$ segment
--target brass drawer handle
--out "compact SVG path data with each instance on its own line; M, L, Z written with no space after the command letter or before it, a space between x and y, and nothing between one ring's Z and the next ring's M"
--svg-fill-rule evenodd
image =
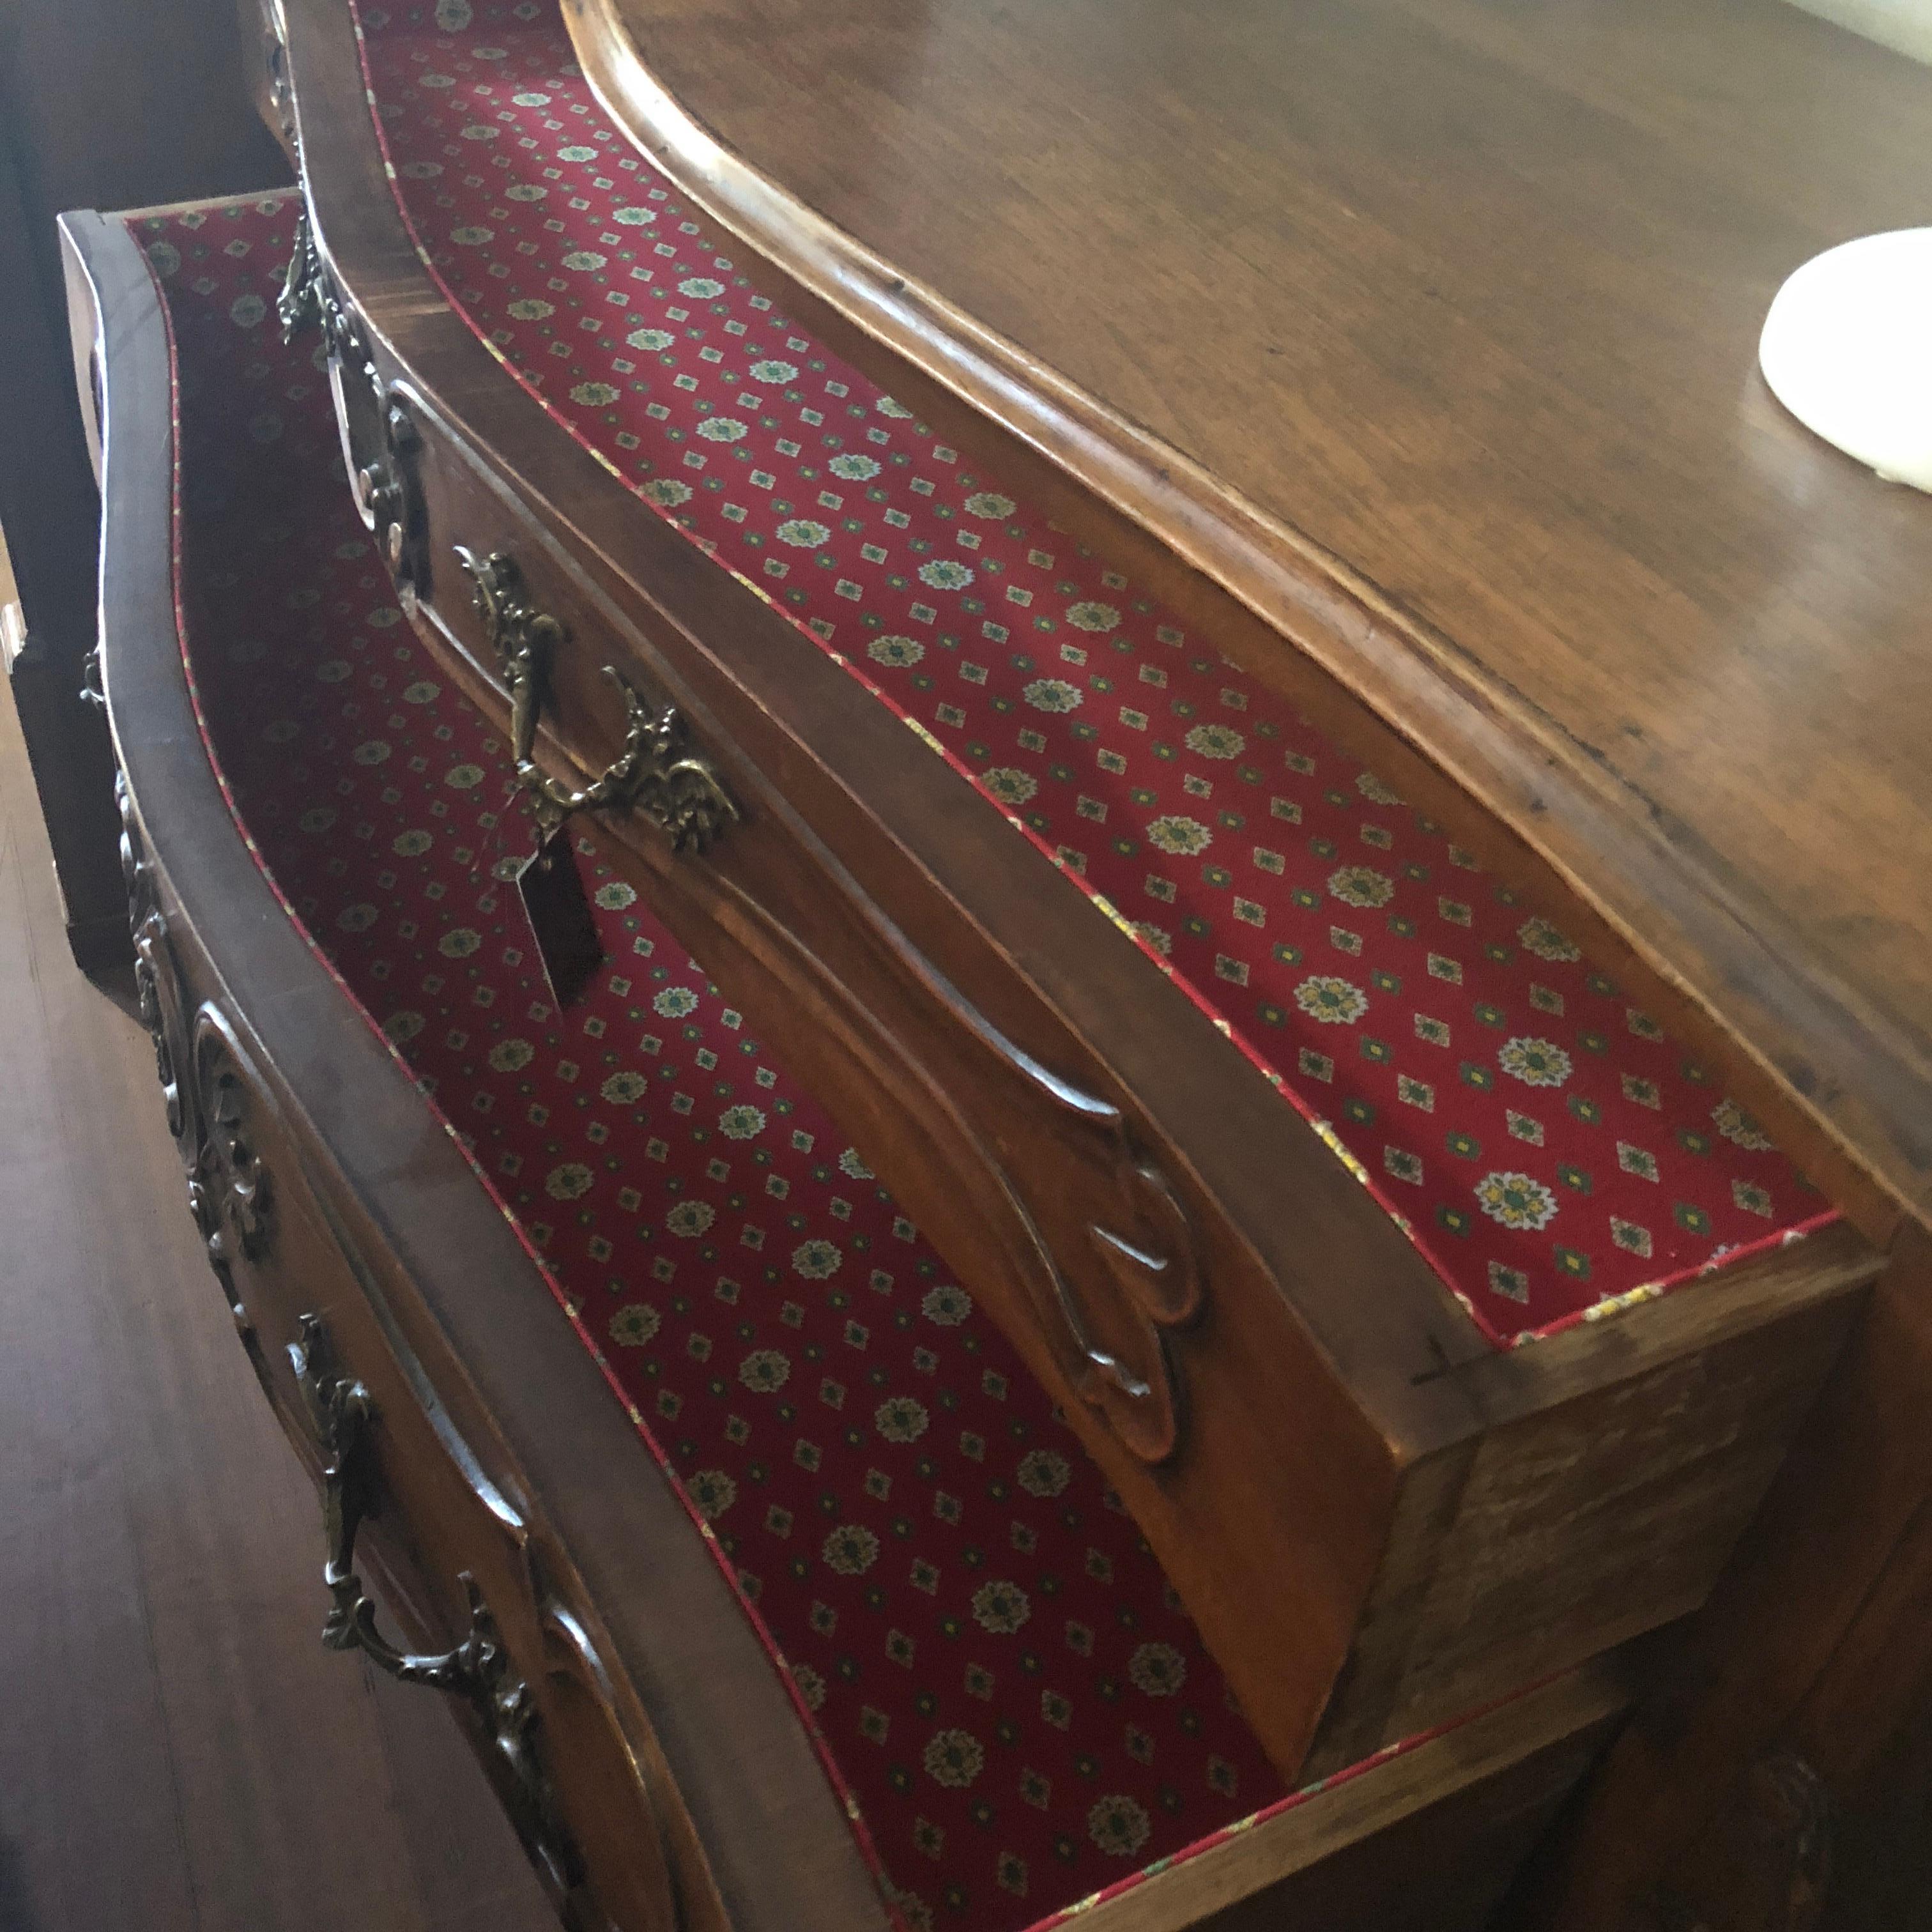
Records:
M687 748L685 722L674 706L653 712L612 664L603 672L624 695L627 718L624 750L599 777L579 790L548 776L534 760L534 746L551 654L566 639L562 624L532 605L515 561L501 551L482 558L460 544L454 554L472 586L472 600L512 696L511 736L517 779L532 796L539 836L545 838L576 812L607 808L637 809L669 836L674 850L702 849L740 813L710 760ZM298 209L294 245L277 306L285 342L311 323L321 326L345 460L360 518L380 542L406 611L429 592L424 508L415 470L422 443L405 388L383 382L322 260L304 198Z
M623 694L628 719L624 751L597 779L582 790L574 790L542 771L533 756L536 736L551 656L567 635L557 619L534 608L515 560L502 551L481 558L459 544L454 555L472 586L472 600L511 694L511 746L518 779L533 796L538 828L545 837L575 812L608 807L637 809L669 836L674 850L704 848L740 812L708 759L686 749L684 720L673 706L652 713L634 687L610 664L602 673Z
M366 1386L338 1369L330 1338L320 1317L310 1312L298 1318L302 1341L289 1345L287 1355L323 1453L322 1494L326 1558L324 1576L332 1602L322 1634L325 1646L338 1650L360 1649L383 1670L401 1681L427 1684L475 1696L488 1692L506 1667L493 1619L470 1572L461 1574L472 1616L470 1630L458 1645L440 1654L410 1654L394 1648L376 1630L376 1609L354 1570L354 1545L370 1501L368 1436L375 1407Z
M305 195L298 201L292 250L276 303L283 343L288 345L301 330L312 324L323 326L331 349L335 346L334 335L343 325L329 290L314 238Z
M376 1628L376 1608L354 1570L357 1532L373 1498L369 1433L376 1408L366 1385L340 1370L327 1329L318 1314L299 1316L300 1342L288 1345L288 1358L323 1453L322 1503L327 1556L324 1574L332 1600L321 1640L331 1649L359 1652L399 1682L428 1684L464 1698L489 1739L494 1770L520 1833L560 1897L583 1882L582 1861L556 1815L554 1795L536 1750L538 1716L527 1684L514 1675L494 1617L472 1572L459 1573L469 1609L470 1628L458 1644L441 1653L410 1653L391 1645Z
M286 27L280 0L261 0L260 11L260 51L272 106L286 143L294 146L298 140L292 87L289 70Z

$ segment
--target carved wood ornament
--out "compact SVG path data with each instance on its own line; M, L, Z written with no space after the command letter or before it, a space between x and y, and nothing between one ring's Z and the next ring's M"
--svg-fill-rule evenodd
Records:
M250 1144L246 1116L249 1094L241 1048L224 1019L214 1007L205 1004L195 1017L192 1046L193 1088L201 1138L190 1166L190 1207L205 1241L208 1258L239 1324L249 1325L236 1276L238 1263L258 1259L268 1245L272 1189L269 1174Z
M1197 1234L1170 1179L1140 1142L1121 1108L1054 1072L1009 1037L896 928L887 929L889 942L964 1034L977 1042L1013 1093L1011 1118L1037 1121L1043 1100L1064 1161L1058 1177L1062 1188L1092 1186L1098 1198L1078 1211L1084 1244L1064 1254L1047 1233L1014 1173L1026 1163L974 1136L1033 1250L1035 1315L1069 1382L1135 1457L1151 1466L1168 1460L1181 1445L1186 1420L1186 1387L1174 1338L1202 1316L1207 1295Z
M345 466L361 520L377 540L406 610L430 591L430 575L422 490L416 466L423 446L412 416L415 399L404 385L384 382L357 322L340 296L316 244L305 197L299 206L294 246L276 307L285 344L311 324L321 328Z
M188 1205L232 1318L260 1374L262 1366L254 1346L254 1326L236 1280L234 1263L259 1255L267 1240L270 1183L245 1138L239 1049L225 1022L211 1006L190 1018L188 994L169 934L157 874L149 860L125 778L117 774L115 791L122 818L122 860L128 890L138 1010L153 1042L167 1123L187 1166Z
M1151 1466L1168 1460L1180 1447L1186 1419L1186 1384L1174 1343L1176 1334L1198 1318L1204 1304L1204 1286L1192 1226L1166 1174L1138 1145L1120 1108L1051 1073L975 1013L976 1031L1015 1074L1054 1102L1060 1120L1075 1129L1090 1158L1106 1175L1115 1197L1112 1210L1087 1220L1088 1252L1064 1262L1021 1207L1054 1287L1055 1308L1042 1312L1071 1348L1069 1378L1083 1400L1103 1414L1112 1432L1136 1456Z
M184 1084L189 1047L182 983L169 940L156 881L124 778L116 773L114 792L122 821L121 858L128 902L129 926L135 951L135 977L140 1016L149 1032L155 1052L157 1076L163 1090L170 1131L190 1159L200 1138L191 1113L191 1096Z
M322 1505L326 1552L324 1577L332 1598L321 1640L331 1649L359 1652L398 1682L429 1685L456 1695L468 1705L484 1730L513 1821L555 1898L566 1899L583 1882L582 1860L558 1817L551 1787L536 1750L539 1720L529 1685L515 1674L492 1613L473 1574L466 1569L457 1579L467 1601L470 1626L458 1644L440 1653L411 1653L396 1648L377 1630L376 1609L354 1569L356 1541L362 1523L374 1505L377 1483L370 1435L376 1410L368 1388L339 1366L328 1329L319 1313L300 1316L301 1341L287 1346L287 1358L322 1452ZM506 1502L493 1496L499 1512L520 1532Z

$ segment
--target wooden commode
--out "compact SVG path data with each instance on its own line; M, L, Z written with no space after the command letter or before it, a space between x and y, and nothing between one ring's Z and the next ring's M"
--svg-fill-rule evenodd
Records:
M1275 1924L1478 1926L1615 1727L1656 1633L1706 1602L1925 1194L1924 886L1896 827L1918 812L1928 511L1809 443L1750 374L1761 299L1822 242L1903 213L1932 78L1772 3L1586 20L1480 4L1004 12L976 4L694 9L655 0L269 0L262 104L299 170L298 191L65 220L77 356L105 500L101 677L117 750L142 1006L208 1255L268 1393L322 1486L328 1642L452 1695L566 1919L596 1928Z

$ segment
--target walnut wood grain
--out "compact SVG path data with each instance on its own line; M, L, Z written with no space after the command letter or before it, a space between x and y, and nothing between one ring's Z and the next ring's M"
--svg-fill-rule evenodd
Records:
M987 1176L987 1162L956 1130L944 1080L881 1084L907 1024L902 936L1035 1059L1131 1096L1138 1116L1202 1151L1175 1164L1212 1174L1215 1194L1241 1202L1238 1234L1216 1216L1228 1265L1222 1318L1198 1339L1232 1366L1256 1358L1233 1309L1245 1304L1279 1351L1266 1390L1204 1407L1180 1487L1084 1431L1153 1533L1198 1620L1229 1627L1219 1652L1244 1684L1244 1705L1286 1765L1301 1759L1376 1568L1397 1461L1415 1438L1417 1414L1462 1419L1452 1394L1415 1379L1486 1348L1417 1256L1323 1146L1174 986L1076 898L914 737L776 616L651 514L530 404L429 285L387 195L346 15L329 1L298 0L288 19L309 190L324 248L387 371L404 370L424 404L421 422L460 423L471 463L432 435L422 466L448 542L483 554L508 545L580 636L608 638L646 688L679 706L699 740L720 757L748 817L699 868L673 862L653 835L639 841L640 886L738 998L788 1038L790 1060L869 1142L898 1150L891 1180L983 1293L1013 1278L1010 1214L974 1214L946 1175ZM493 711L506 701L478 677L492 660L447 548L423 598L463 645L429 627L444 661ZM612 709L592 653L581 706L564 667L555 716L571 752L594 770L611 755ZM1025 1327L1015 1337L1049 1379L1055 1364ZM1281 1571L1266 1592L1248 1581L1262 1562ZM1294 1227L1279 1214L1286 1187L1298 1203ZM1349 1364L1346 1394L1324 1353Z
M1549 1816L1550 1800L1597 1752L1624 1706L1635 1676L1632 1659L1613 1656L1598 1661L1388 1762L1372 1774L1340 1783L1317 1800L1278 1813L1114 1900L1105 1910L1108 1932L1178 1932L1205 1924L1216 1932L1278 1932L1282 1927L1318 1927L1322 1932L1475 1932L1486 1924L1523 1854Z
M1492 0L1223 8L1183 18L1155 0L1021 13L992 4L698 6L686 0L568 0L565 12L592 82L657 162L845 332L833 338L882 380L948 392L1007 450L1063 473L1054 512L1102 542L1114 540L1251 670L1299 694L1307 654L1577 889L1605 923L1760 1064L1787 1136L1821 1168L1864 1168L1895 1201L1932 1213L1932 975L1922 943L1932 904L1910 832L1932 806L1921 746L1932 710L1923 640L1932 503L1858 471L1782 416L1754 372L1756 332L1779 280L1813 252L1856 232L1922 220L1932 74L1770 0L1525 11Z
M1312 178L1330 217L1286 236L1332 297L1285 351L1322 360L1289 398L1325 418L1316 439L1276 436L1264 410L1233 432L1316 497L1355 571L1291 541L1207 502L1190 523L1187 466L1036 368L999 364L1000 344L938 309L891 264L875 273L836 226L809 234L808 208L763 193L760 150L718 151L670 104L658 157L741 232L775 242L794 286L824 290L795 310L949 429L966 417L1066 524L1118 548L1233 652L1305 698L1305 670L1276 642L1286 633L1510 822L1475 844L1504 868L1511 831L1584 888L1611 930L1673 976L1736 1056L1759 1052L1768 1071L1752 1100L1876 1234L1886 1222L1862 1168L1924 1207L1914 1123L1924 1118L1921 889L1905 855L1925 802L1915 755L1924 684L1909 651L1912 596L1923 601L1924 506L1880 488L1805 439L1769 406L1749 368L1756 320L1778 278L1802 256L1860 228L1924 218L1900 164L1924 148L1924 76L1767 4L1591 16L1444 9L1358 8L1367 34L1394 32L1416 59L1363 74L1308 118L1380 190L1371 208ZM856 160L835 188L856 208L912 182L893 157L892 116L818 112L842 85L891 92L885 66L929 16L765 10L769 38L664 5L646 58L684 50L703 85L737 84L700 105L709 124ZM1116 179L1157 214L1182 205L1214 117L1102 123L1108 91L1148 80L1132 12L1124 33L1089 36L1056 143L946 154L947 178L920 204L944 264L977 204L954 186L1110 140L1142 143ZM1733 1666L1737 1697L1750 1704L1754 1657L1777 1664L1786 1700L1832 1642L1791 1581L1831 1576L1835 1630L1887 1533L1855 1510L1828 1520L1848 1540L1848 1568L1792 1561L1752 1573L1726 1614L1746 1618ZM994 202L1048 323L1063 303L1090 320L1120 280L1066 292L1066 260L1043 246L1053 212L1035 197ZM1646 1797L1654 1816L1686 1816L1735 1740L1716 1716ZM1154 278L1136 277L1073 347L1118 368ZM1417 86L1419 71L1460 74L1510 111L1472 130ZM1202 305L1148 326L1162 355L1197 357L1228 318ZM1137 368L1127 410L1186 448L1195 419ZM1460 138L1441 191L1399 151L1414 128ZM938 116L986 107L986 78L956 59ZM1808 1460L1856 1493L1856 1451L1826 1434ZM1148 247L1144 225L1076 238L1117 260ZM1318 696L1321 722L1348 742L1373 723ZM769 106L804 72L813 100L785 126ZM1403 226L1402 196L1447 212L1437 234ZM1454 822L1385 749L1370 760ZM998 77L1023 112L1040 96L1025 70ZM1878 1430L1886 1454L1912 1430L1906 1403ZM1553 244L1557 273L1526 284L1523 260ZM1448 244L1469 205L1490 217L1453 256ZM1212 222L1182 239L1229 266ZM1244 96L1253 134L1247 63L1215 74ZM1046 459L1015 442L996 422L1023 420ZM1520 235L1495 208L1541 208ZM1361 260L1393 280L1346 280ZM934 34L914 56L957 53ZM1318 40L1336 16L1305 11Z
M1488 1424L1480 1436L1438 1454L1408 1473L1399 1522L1323 1732L1313 1768L1344 1766L1378 1737L1403 1735L1499 1695L1566 1659L1581 1630L1607 1643L1633 1636L1702 1604L1862 1309L1873 1257L1854 1232L1842 1226L1778 1255L1708 1294L1669 1297L1638 1322L1573 1329L1528 1349L1471 1363L1447 1378Z
M1606 1762L1591 1805L1542 1878L1526 1922L1552 1932L1622 1932L1630 1913L1661 1888L1718 1932L1755 1932L1749 1890L1736 1877L1756 1838L1748 1791L1755 1766L1790 1751L1818 1768L1858 1847L1838 1864L1841 1886L1856 1899L1894 1895L1898 1924L1924 1914L1926 1879L1918 1838L1882 1828L1923 1808L1932 1774L1925 1760L1924 1714L1932 1696L1932 1652L1924 1636L1924 1606L1932 1582L1932 1451L1924 1425L1925 1388L1932 1381L1932 1240L1914 1228L1901 1237L1870 1305L1731 1568Z

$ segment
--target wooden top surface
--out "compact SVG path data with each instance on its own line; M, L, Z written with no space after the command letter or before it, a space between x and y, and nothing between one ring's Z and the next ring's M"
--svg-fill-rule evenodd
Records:
M566 11L592 81L674 176L838 310L1018 431L1334 669L1484 802L1507 815L1618 927L1774 1065L1790 1091L1900 1199L1932 1204L1932 497L1877 482L1785 417L1756 372L1756 333L1781 278L1819 249L1862 232L1932 220L1932 73L1772 0L568 0Z

